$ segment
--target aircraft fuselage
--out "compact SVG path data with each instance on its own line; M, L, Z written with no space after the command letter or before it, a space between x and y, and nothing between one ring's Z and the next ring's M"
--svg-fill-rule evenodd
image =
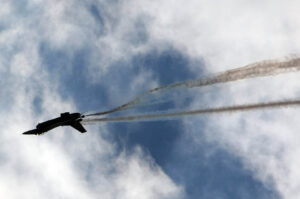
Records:
M67 113L62 113L60 117L43 122L38 124L35 129L22 133L25 134L33 134L37 135L42 134L50 130L60 126L71 126L76 129L82 133L86 132L86 131L82 125L79 123L82 121L83 115L79 113L74 113L70 114L69 112L65 112Z

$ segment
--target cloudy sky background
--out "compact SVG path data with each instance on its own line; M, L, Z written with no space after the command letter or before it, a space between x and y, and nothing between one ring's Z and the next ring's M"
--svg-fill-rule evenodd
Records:
M293 0L286 2L278 0L254 1L244 0L240 1L228 0L220 2L204 0L170 0L160 1L130 0L126 1L112 0L59 1L55 0L0 0L0 95L1 99L0 146L0 198L7 198L161 198L284 198L293 199L299 198L300 175L298 158L300 151L299 112L297 108L269 110L217 115L196 116L173 120L147 122L98 124L87 127L89 133L81 135L70 128L58 128L44 136L21 136L22 132L31 129L39 122L56 117L62 112L105 110L126 102L142 92L157 86L189 79L195 79L201 76L234 68L258 61L299 54L300 48L299 2ZM196 92L188 106L194 108L205 106L238 104L299 97L299 74L286 74L279 76L242 81L209 88L202 92Z

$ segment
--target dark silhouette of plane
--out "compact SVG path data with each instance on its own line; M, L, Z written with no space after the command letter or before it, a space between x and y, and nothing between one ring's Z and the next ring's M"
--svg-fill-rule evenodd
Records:
M86 130L82 125L80 122L83 120L81 119L85 116L79 113L74 113L70 114L69 112L64 112L66 113L61 113L61 116L57 118L40 123L36 126L36 129L30 130L23 133L23 134L28 135L40 135L54 128L61 126L71 126L82 133L84 133L87 131Z

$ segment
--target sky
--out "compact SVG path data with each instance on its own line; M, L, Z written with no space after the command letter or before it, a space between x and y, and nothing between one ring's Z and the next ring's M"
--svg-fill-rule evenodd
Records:
M88 132L82 135L70 127L59 127L42 136L23 136L22 132L35 128L37 123L53 118L66 111L86 113L105 111L134 99L138 95L152 88L176 82L194 79L246 65L257 61L300 55L300 42L299 1L264 0L226 0L222 1L202 0L151 0L66 0L0 0L0 118L0 198L81 198L168 199L223 198L298 199L300 195L300 161L299 108L283 108L235 113L210 114L155 121L99 123L85 126ZM189 91L190 96L184 105L190 109L209 106L220 106L296 98L300 96L299 73L291 73L276 76L245 80ZM154 107L165 110L182 108L176 93L170 103ZM133 113L152 110L140 108L130 111Z

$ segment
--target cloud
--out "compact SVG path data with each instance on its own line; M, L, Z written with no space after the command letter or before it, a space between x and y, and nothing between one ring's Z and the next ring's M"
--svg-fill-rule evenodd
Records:
M155 166L155 164L149 156L147 162L142 161L140 160L145 158L145 154L141 152L139 148L136 148L136 153L132 156L128 158L124 157L124 154L118 158L116 162L118 170L117 169L117 174L115 177L115 183L118 190L122 190L114 196L117 198L123 197L126 198L134 198L138 197L147 199L148 198L183 198L183 193L180 187L176 187L172 182L169 177L167 177L161 169ZM160 187L161 185L165 185L163 190ZM155 171L155 175L153 175L153 171ZM146 181L145 179L150 179Z
M146 24L148 39L146 45L142 45L139 49L143 49L144 46L154 46L159 49L164 47L167 44L173 46L178 49L183 53L195 59L203 58L206 62L208 69L213 72L247 64L256 60L278 57L292 53L299 53L298 40L294 36L298 34L299 30L299 24L294 22L294 18L298 15L295 9L298 3L294 1L282 5L279 1L251 2L247 1L239 2L228 0L218 5L214 3L205 0L184 2L171 0L162 2L160 1L137 1L133 0L125 2L122 7L130 16L122 15L120 23L125 23L128 18L132 21L139 16L146 16L144 22ZM118 34L123 35L125 30Z

